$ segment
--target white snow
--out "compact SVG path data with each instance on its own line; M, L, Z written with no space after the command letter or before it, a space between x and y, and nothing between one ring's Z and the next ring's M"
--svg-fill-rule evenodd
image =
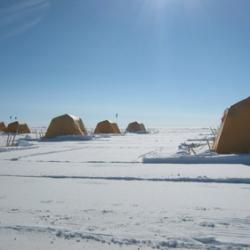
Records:
M27 138L18 135L17 146L7 147L2 142L0 148L0 249L155 249L167 249L171 248L188 249L250 249L250 176L249 155L218 155L207 151L208 147L204 141L211 136L209 129L201 128L175 128L171 129L160 129L157 133L143 134L128 134L120 136L76 137L64 137L53 140L38 140L34 134ZM193 143L201 146L194 149L198 155L189 155L182 145ZM0 143L6 139L1 135Z

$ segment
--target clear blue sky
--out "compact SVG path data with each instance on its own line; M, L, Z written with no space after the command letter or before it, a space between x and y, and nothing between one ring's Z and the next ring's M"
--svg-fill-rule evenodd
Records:
M135 120L143 121L148 126L164 125L169 126L176 125L180 126L193 125L209 126L218 123L224 108L250 95L250 0L244 0L39 0L0 0L0 120L8 121L10 115L15 115L34 126L47 125L52 117L68 112L82 117L87 126L92 126L98 121L104 119L114 119L115 113L119 113L119 122L124 126L128 121Z

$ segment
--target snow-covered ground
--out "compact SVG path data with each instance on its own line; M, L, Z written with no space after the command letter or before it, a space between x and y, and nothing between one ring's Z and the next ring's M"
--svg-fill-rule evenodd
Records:
M34 135L24 140L22 135L17 137L18 147L5 147L6 136L0 135L0 249L139 249L167 249L172 248L187 249L250 249L250 155L231 155L221 156L208 152L207 138L211 137L210 130L203 128L173 128L171 129L161 129L157 132L143 135L128 134L121 136L103 136L79 138L75 137L63 138L51 141L40 141ZM196 155L190 155L185 148L186 144L201 145L193 148Z

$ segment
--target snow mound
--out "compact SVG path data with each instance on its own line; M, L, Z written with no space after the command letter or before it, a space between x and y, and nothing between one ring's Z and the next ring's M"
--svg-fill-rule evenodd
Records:
M180 248L193 249L197 249L201 247L201 243L206 245L207 244L221 244L213 238L196 238L192 239L188 238L167 238L164 240L152 240L131 238L119 237L109 234L97 233L93 233L82 231L78 231L61 228L53 227L40 226L10 225L0 225L0 230L12 230L20 233L24 233L49 234L54 236L58 238L62 238L68 240L83 240L97 242L110 245L116 245L120 247L131 246L137 246L138 249L146 247L146 248L159 249Z
M165 163L170 164L239 164L250 165L250 154L240 154L224 155L220 155L213 153L208 153L196 155L190 155L180 154L176 154L171 156L159 155L147 155L143 157L143 163L151 163L161 164Z
M205 138L202 133L198 138L189 138L185 141L179 144L178 148L176 153L172 154L166 151L153 151L146 154L142 157L142 163L161 164L220 164L239 164L250 165L250 154L218 154L210 150L212 142L212 136L208 134Z
M190 238L179 237L173 238L167 238L164 240L153 240L129 238L121 237L117 237L111 234L97 233L93 233L82 231L78 231L55 227L38 226L10 225L1 225L0 230L11 230L23 233L49 234L54 236L58 238L62 238L68 240L83 240L97 242L104 244L112 245L116 245L120 247L124 246L136 246L140 249L145 247L155 249L167 249L171 248L192 249L248 249L250 245L246 244L219 241L215 237L209 236L201 236ZM221 248L217 248L218 245Z

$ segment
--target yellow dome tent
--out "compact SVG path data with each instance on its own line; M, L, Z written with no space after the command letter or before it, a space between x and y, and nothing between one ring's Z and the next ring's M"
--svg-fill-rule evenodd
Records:
M107 120L106 120L99 122L96 127L94 131L95 134L100 134L105 133L103 134L107 133L118 134L120 133L120 130L117 124L115 123L113 123Z
M118 123L111 123L112 126L114 131L116 132L114 133L120 134L121 133L119 128L117 124Z
M81 119L78 117L72 115L66 114L59 116L52 119L45 135L46 138L48 138L65 135L82 135L87 134L87 132L83 123Z
M126 132L135 133L146 133L146 130L144 124L140 123L139 123L136 121L129 123L126 129Z
M0 122L0 131L5 131L6 127L4 122Z
M214 151L221 154L240 153L250 153L250 97L243 100L233 105L228 109L224 113L219 131L214 143L213 148Z
M31 132L27 124L25 123L19 123L18 121L14 121L16 122L9 123L6 129L5 128L5 132L10 133L16 133L20 134L25 133L31 133Z

